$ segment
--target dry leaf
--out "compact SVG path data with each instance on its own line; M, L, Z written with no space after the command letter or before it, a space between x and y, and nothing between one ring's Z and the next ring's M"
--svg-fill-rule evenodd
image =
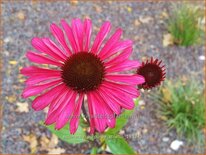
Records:
M139 26L141 24L139 20L137 18L135 21L134 19L134 24L135 26Z
M170 101L171 99L171 92L168 90L170 89L162 88L163 98L164 102L166 103Z
M65 153L65 149L58 147L60 148L54 148L50 150L49 150L48 154L60 154Z
M17 102L17 107L16 112L21 112L19 113L25 112L29 112L29 110L28 103L25 103Z
M142 23L146 24L150 22L152 22L150 21L154 19L153 18L149 16L143 17L144 16L140 16L139 21Z
M127 7L127 10L129 13L132 12L132 8L131 7Z
M100 6L96 5L95 4L94 8L97 13L101 13L102 12L102 8Z
M170 45L173 45L174 44L174 40L173 36L169 33L165 34L163 36L163 46L166 47Z
M10 96L6 96L6 100L11 103L15 102L16 100L16 96L12 95Z
M69 2L73 5L77 5L78 4L78 0L72 0Z
M58 142L58 137L55 135L53 133L51 139L47 138L46 136L42 136L40 139L41 148L39 149L44 150L48 150L49 151L53 149L57 146Z
M10 63L8 64L15 65L17 64L17 61L13 60L8 62Z
M38 144L36 136L33 134L29 134L31 135L24 135L23 137L24 141L28 142L30 145L31 153L35 153L37 150L37 146Z

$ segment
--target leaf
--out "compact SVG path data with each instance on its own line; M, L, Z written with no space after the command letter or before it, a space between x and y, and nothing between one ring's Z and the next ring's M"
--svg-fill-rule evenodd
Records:
M114 137L112 138L108 138L104 139L107 141L105 141L109 148L113 154L136 154L136 152L132 149L124 138L119 136L115 136L115 139Z
M119 132L127 123L129 118L130 118L134 111L134 109L132 110L125 110L121 115L117 117L116 121L116 125L115 128L109 129L107 129L109 130L105 133L109 135L111 134L115 134ZM137 99L133 102L135 102L135 108L138 104L138 101L140 100Z
M96 148L98 147L93 147L91 150L91 154L97 154L98 149Z
M37 150L37 146L38 144L36 136L33 134L29 134L31 135L24 135L23 137L24 141L28 142L30 145L31 152L32 154L36 152Z
M169 33L165 34L163 36L163 46L166 47L170 45L173 45L174 44L174 40L173 36Z
M71 144L74 144L86 142L86 136L85 132L81 126L79 126L75 134L74 135L70 134L69 129L69 125L67 125L69 124L65 125L65 127L59 130L55 130L54 125L47 126L42 123L44 122L41 122L39 123L47 128L54 134L59 138L64 141Z
M17 105L16 113L17 112L21 112L19 113L25 112L27 112L25 113L29 112L29 110L28 103L25 103L17 102L16 106Z
M65 149L58 147L60 148L54 148L50 150L49 150L48 154L60 154L65 153Z
M57 146L58 142L59 141L57 136L53 134L52 135L51 139L47 138L46 136L42 136L40 140L41 147L40 150L46 150L50 151L50 150L55 148Z

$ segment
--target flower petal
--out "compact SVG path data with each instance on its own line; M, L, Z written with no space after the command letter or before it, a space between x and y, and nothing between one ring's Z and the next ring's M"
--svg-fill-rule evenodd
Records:
M85 19L84 24L84 46L83 51L89 51L90 47L90 43L92 30L92 21L89 19Z
M74 36L77 47L78 52L79 51L83 51L83 25L80 19L76 18L77 19L73 19L72 22L72 28L73 36Z
M111 26L110 22L107 22L103 23L103 24L100 29L100 30L95 39L91 50L92 53L98 53L100 47L103 41L106 37L109 32L110 32Z
M65 90L64 84L59 84L61 85L56 86L45 93L35 98L32 103L32 108L37 111L44 109L45 107L49 105L52 100L57 96L61 96L61 93L60 93L64 88Z
M51 87L61 83L62 80L60 79L61 80L57 80L50 82L49 82L45 84L37 85L33 86L29 86L25 89L24 90L22 94L22 97L25 98L36 95L40 93L46 89L47 89Z
M61 23L64 30L65 31L71 46L75 54L76 52L77 54L78 50L77 45L75 39L71 28L67 23L65 20L61 20Z
M101 50L99 54L99 57L101 57L107 54L116 43L117 45L117 43L119 40L122 34L122 28L121 30L120 28L115 31L115 32L106 43L102 49Z
M83 101L83 100L84 95L83 94L79 94L79 98L77 104L76 102L76 106L72 119L71 117L70 126L70 133L73 134L77 131L79 123L79 119L82 105Z
M68 54L72 54L72 53L68 46L67 45L64 35L63 31L55 24L53 24L55 23L51 24L50 29L51 32L56 39L64 49L64 50L68 52Z
M26 55L26 56L30 61L40 64L48 64L57 66L61 67L63 64L63 63L53 60L49 58L44 55L36 53L29 51L28 51Z

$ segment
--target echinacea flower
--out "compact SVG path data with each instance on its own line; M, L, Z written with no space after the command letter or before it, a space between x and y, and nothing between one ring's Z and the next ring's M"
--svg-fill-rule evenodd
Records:
M111 24L107 21L103 23L91 47L90 42L91 42L92 24L91 20L85 19L83 23L80 19L72 19L71 26L63 19L61 23L63 30L55 24L51 24L50 29L58 44L47 38L33 38L31 43L38 52L28 51L26 55L30 61L39 64L43 64L54 65L51 69L32 66L23 68L20 72L29 78L26 81L26 87L22 94L24 98L33 96L37 96L32 103L32 108L37 111L49 106L49 110L44 124L49 125L55 123L55 129L61 129L68 121L70 124L70 133L74 134L78 127L82 104L85 104L83 100L87 99L90 124L90 132L94 133L95 131L102 132L108 127L112 128L115 127L115 117L108 117L106 116L119 115L122 108L129 109L133 109L134 105L133 98L139 97L139 93L135 85L144 83L144 78L139 75L121 73L124 71L139 67L141 65L138 61L130 60L128 59L132 51L132 40L121 40L122 29L118 28L110 38L103 45L103 43L111 28Z
M150 60L146 60L146 62L142 62L142 65L138 67L137 72L138 75L142 75L145 79L145 82L139 86L144 89L150 89L155 87L161 84L162 81L164 81L166 73L165 72L165 65L160 66L162 62L163 61L161 61L157 59L154 60L152 56Z

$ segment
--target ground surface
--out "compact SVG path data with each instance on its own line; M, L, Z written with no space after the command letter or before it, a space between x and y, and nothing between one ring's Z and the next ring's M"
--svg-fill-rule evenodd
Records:
M93 20L94 29L96 34L97 29L104 20L110 20L113 25L113 30L118 27L124 28L124 38L129 38L134 40L134 51L131 59L137 58L141 60L151 56L162 59L166 66L168 79L175 79L184 76L187 78L193 77L199 80L203 80L204 60L200 60L199 56L204 55L204 46L189 47L187 48L174 46L162 47L163 34L167 33L164 22L171 4L164 2L159 3L139 2L80 2L76 3L64 2L27 2L25 1L9 3L5 1L2 5L3 39L3 90L2 94L3 98L3 124L2 139L3 153L46 153L50 151L65 153L84 153L88 148L90 144L74 145L70 145L59 140L53 140L57 145L48 150L49 147L42 148L43 145L41 141L42 137L47 137L48 141L52 138L50 132L38 124L39 121L43 120L45 116L45 112L34 112L31 108L31 101L22 99L20 95L24 87L23 78L19 73L19 69L23 66L28 66L29 62L25 59L25 54L27 50L32 49L30 42L31 38L37 36L41 37L50 36L49 29L50 22L59 23L62 18L66 19L68 22L75 17L83 18L88 17ZM184 140L184 145L176 151L171 149L170 145L173 140L178 139L175 132L168 132L162 121L156 117L155 111L157 105L148 99L145 94L142 98L144 104L138 107L127 125L121 133L124 135L134 135L133 138L128 138L128 142L140 153L203 153L203 148L195 147L195 144L190 146ZM24 110L18 108L23 102ZM27 141L35 141L35 144L31 144ZM162 140L167 139L168 141Z

